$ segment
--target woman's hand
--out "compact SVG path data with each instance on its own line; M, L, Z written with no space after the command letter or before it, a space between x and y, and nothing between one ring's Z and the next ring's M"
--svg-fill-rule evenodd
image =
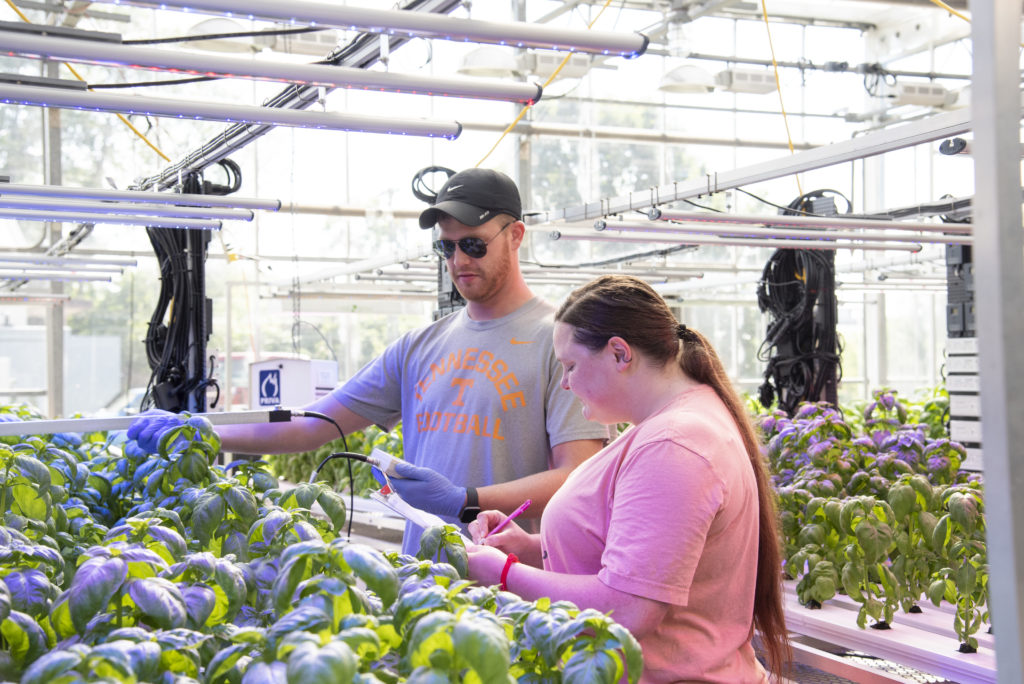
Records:
M508 555L492 547L481 545L471 545L466 547L468 560L469 577L483 586L496 585L500 583L500 576Z
M522 562L538 567L542 565L541 560L539 536L529 534L513 521L504 526L501 530L491 536L487 536L493 529L506 520L507 516L499 510L488 510L480 513L475 520L468 525L468 530L474 542L479 545L495 547L506 553L515 553Z

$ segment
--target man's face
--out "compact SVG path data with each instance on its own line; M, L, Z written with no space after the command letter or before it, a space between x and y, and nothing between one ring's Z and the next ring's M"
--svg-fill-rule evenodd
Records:
M438 224L439 228L438 238L456 241L468 237L478 238L486 243L486 253L480 258L469 257L459 246L446 261L452 280L461 295L468 301L484 303L499 295L509 279L514 261L517 257L512 230L515 220L506 215L500 215L474 228L461 223L449 216L442 217Z

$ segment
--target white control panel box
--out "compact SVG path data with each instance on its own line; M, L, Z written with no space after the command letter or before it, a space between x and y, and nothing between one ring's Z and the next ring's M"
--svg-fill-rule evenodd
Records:
M300 407L326 395L338 384L338 366L334 360L319 360L280 358L250 363L250 409L261 409L279 406L294 408Z

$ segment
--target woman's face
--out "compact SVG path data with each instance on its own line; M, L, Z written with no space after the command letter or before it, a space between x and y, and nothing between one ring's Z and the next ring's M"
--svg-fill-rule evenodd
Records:
M561 385L564 389L570 390L582 401L584 418L605 424L612 424L622 421L618 404L621 394L615 387L620 375L616 371L614 352L608 347L593 352L573 339L573 326L556 321L553 336L553 342L555 354L563 369Z

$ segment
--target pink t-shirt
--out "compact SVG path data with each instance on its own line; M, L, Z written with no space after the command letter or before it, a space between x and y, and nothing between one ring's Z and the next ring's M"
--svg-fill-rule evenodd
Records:
M751 646L758 543L758 503L756 481L738 431L728 411L712 388L702 385L682 393L660 411L621 435L617 440L575 469L545 508L540 526L544 568L555 572L593 575L614 589L669 604L669 610L659 627L641 641L645 663L643 683L692 681L740 684L769 681Z

